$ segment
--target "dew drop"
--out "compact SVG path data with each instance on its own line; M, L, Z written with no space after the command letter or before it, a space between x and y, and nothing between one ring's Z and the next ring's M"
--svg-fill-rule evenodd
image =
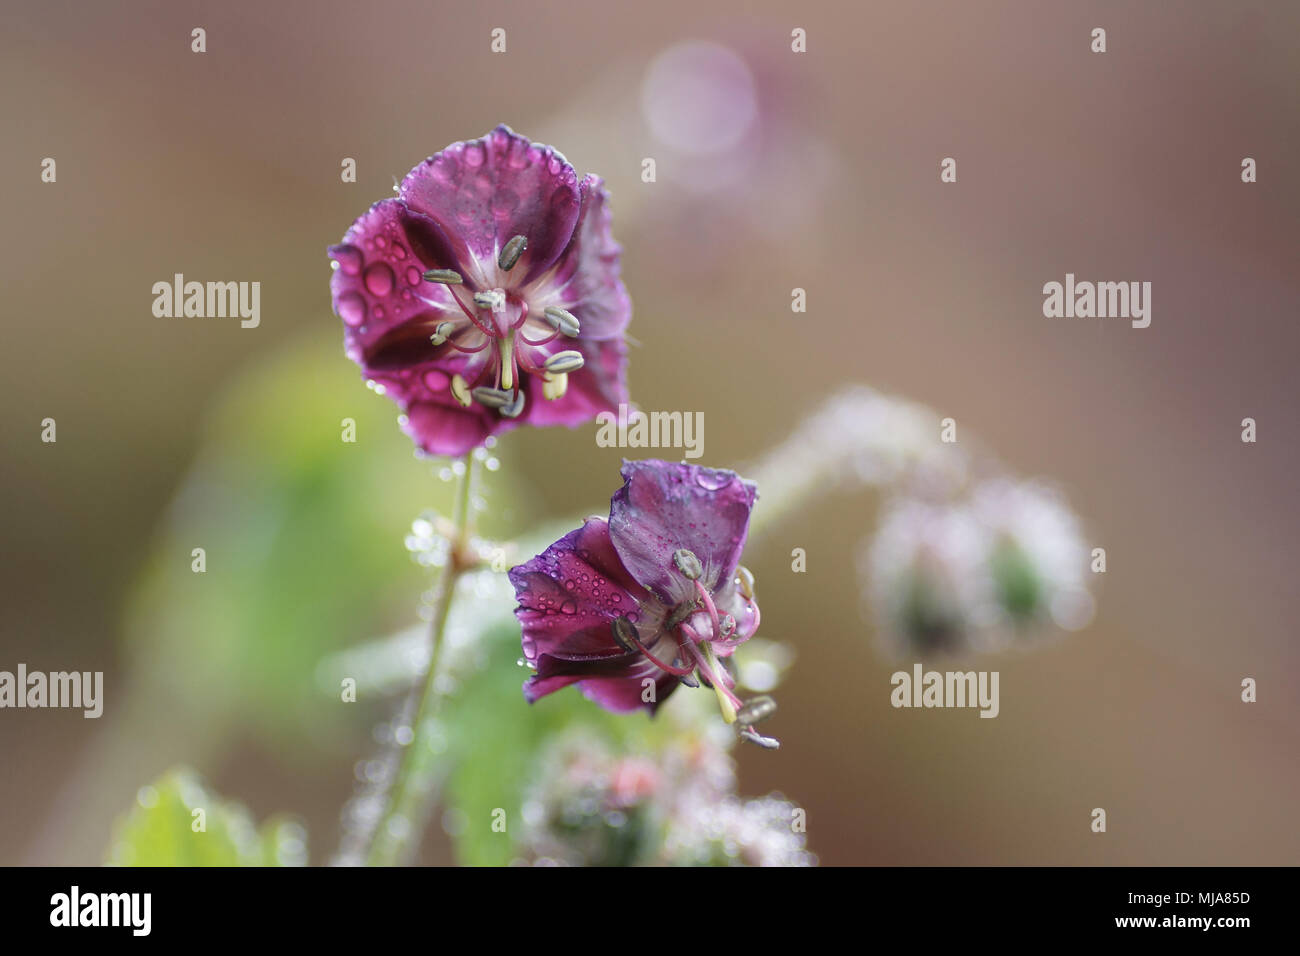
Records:
M709 469L700 469L696 474L696 481L699 486L707 490L717 491L725 487L731 482L731 473Z
M373 294L377 296L386 296L391 292L394 284L394 275L389 266L383 263L374 263L365 271L364 280L366 288Z
M358 326L366 320L366 303L360 294L353 292L348 292L340 296L337 305L338 313L345 323L352 326Z
M508 189L499 189L491 196L490 207L495 216L504 218L514 212L519 204L519 198L516 193Z
M561 605L560 610L562 613L570 615L576 613L577 607L573 601L566 601Z
M412 266L407 268L406 275L407 283L413 286L418 286L422 280L422 274L416 267Z
M345 244L336 248L334 254L338 266L344 274L354 276L359 273L363 264L363 253L353 245Z
M457 177L458 163L455 157L449 153L443 153L436 156L431 166L431 173L434 178L445 185L452 185Z

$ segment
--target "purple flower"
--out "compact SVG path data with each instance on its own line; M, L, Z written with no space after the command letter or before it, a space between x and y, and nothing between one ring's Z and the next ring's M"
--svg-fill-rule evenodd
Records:
M715 689L728 722L738 719L745 731L774 708L768 697L743 703L733 694L734 680L720 662L756 632L760 621L750 573L739 564L757 488L729 471L653 460L623 463L624 486L612 497L609 520L594 516L533 559L509 572L518 597L524 655L535 671L523 687L530 702L576 682L589 699L620 713L644 707L651 712L681 683L704 682ZM749 739L773 743L749 731Z
M620 276L620 247L612 240L606 190L598 176L579 177L562 155L499 126L482 139L454 144L415 167L402 182L398 198L376 202L328 252L336 264L330 285L335 309L345 324L345 349L367 377L403 407L403 427L426 453L456 455L482 444L490 436L519 424L575 426L627 401L624 334L632 309Z

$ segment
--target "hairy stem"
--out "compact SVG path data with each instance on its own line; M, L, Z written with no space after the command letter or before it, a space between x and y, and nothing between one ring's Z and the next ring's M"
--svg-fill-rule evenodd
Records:
M418 850L431 811L440 777L433 746L437 719L442 700L443 652L445 630L457 584L462 574L476 565L477 557L471 553L472 495L476 464L472 454L465 456L460 474L447 561L438 575L431 604L428 665L422 685L417 689L418 700L411 725L412 737L402 753L386 807L374 831L366 862L369 866L390 866L408 863Z

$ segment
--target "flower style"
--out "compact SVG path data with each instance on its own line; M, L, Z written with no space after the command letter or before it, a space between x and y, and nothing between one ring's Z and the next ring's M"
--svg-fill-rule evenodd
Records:
M575 426L627 401L625 333L632 307L620 277L620 247L612 240L607 195L600 178L590 175L580 179L562 155L499 126L482 139L454 144L410 170L400 186L398 198L376 202L329 251L335 270L330 284L334 305L345 326L345 348L366 377L403 408L402 426L425 453L456 456L484 443L488 437L519 424Z
M757 488L730 471L652 460L623 463L624 486L612 497L609 520L594 517L509 574L518 595L524 657L535 672L524 685L525 698L531 702L576 682L587 697L611 711L655 710L680 683L696 686L701 681L715 689L725 719L739 724L742 737L771 748L777 743L752 731L752 725L772 713L776 705L766 696L743 702L732 692L736 682L720 662L757 631L760 619L751 574L739 564Z

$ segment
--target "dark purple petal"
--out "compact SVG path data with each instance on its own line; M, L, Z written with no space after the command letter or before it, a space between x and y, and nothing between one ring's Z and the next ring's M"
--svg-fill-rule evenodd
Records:
M695 589L674 566L673 553L682 547L694 552L704 567L701 583L711 591L732 578L747 536L749 518L756 496L756 487L730 471L653 460L625 461L621 472L626 484L612 497L609 527L610 537L625 567L639 583L655 592L665 604L673 605L688 597Z
M589 660L623 656L627 653L612 639L611 623L616 617L639 614L639 604L649 596L625 571L610 540L607 521L591 517L578 529L563 536L541 554L508 572L519 602L516 613L522 625L525 657L533 661L545 655L571 660Z
M567 660L544 654L536 662L537 672L523 684L523 693L529 704L549 694L575 683L587 698L612 712L627 712L644 709L652 713L670 695L679 682L675 676L665 672L638 654L623 654L615 658L596 660ZM654 693L647 696L647 680L653 681Z
M611 622L620 615L643 620L657 631L663 611L625 570L611 541L606 520L592 517L580 528L562 537L543 553L509 572L520 603L516 611L523 630L523 650L537 671L524 685L524 695L530 702L576 682L584 694L605 708L621 712L645 708L652 712L677 684L677 680L640 654L627 652L612 639ZM646 678L656 681L655 701L642 701Z
M552 693L576 683L583 696L606 709L621 713L644 709L652 714L681 683L673 675L659 669L644 658L630 655L608 661L561 661L544 654L538 662L538 672L524 682L524 699L531 704ZM646 695L646 680L654 680L654 695Z
M349 228L342 242L328 251L337 264L330 280L334 309L344 321L346 353L369 375L373 359L377 370L409 366L428 359L428 352L415 339L426 326L460 312L446 287L423 281L424 262L413 253L405 228L410 218L399 200L386 200L375 204Z
M445 236L449 237L463 266L471 256L484 276L494 274L499 252L514 235L525 235L529 244L515 268L525 283L550 268L572 238L581 204L576 172L553 148L534 144L501 125L481 139L453 144L411 170L401 184L399 196L411 209L437 222Z
M608 195L599 176L587 175L580 184L581 212L572 240L556 264L554 271L539 280L539 286L555 290L545 297L547 304L557 304L569 310L580 320L582 338L601 341L622 337L631 319L631 301L620 278L621 248L612 236Z
M479 406L463 408L449 398L445 402L435 399L409 404L402 429L427 453L433 455L459 456L483 444L486 438L500 430L502 419Z
M576 426L591 420L602 410L617 413L618 405L629 401L626 379L626 344L621 338L600 342L586 342L585 337L576 341L566 339L551 351L574 347L584 355L586 362L582 370L568 374L568 389L562 397L552 400L543 397L541 376L530 377L531 387L528 422L537 426L559 425Z
M335 310L343 320L345 328L345 346L352 357L364 355L373 342L383 337L389 330L425 313L458 310L446 288L423 281L422 274L427 267L412 251L406 228L410 220L408 212L398 200L385 200L375 204L354 222L338 245L330 247L329 254L338 264L331 277L331 291Z
M579 686L584 696L608 710L623 713L644 709L653 715L657 709L680 684L678 678L657 668L645 673L618 678L599 678L580 681ZM655 690L651 700L645 701L647 687L644 683L645 677L653 677Z

